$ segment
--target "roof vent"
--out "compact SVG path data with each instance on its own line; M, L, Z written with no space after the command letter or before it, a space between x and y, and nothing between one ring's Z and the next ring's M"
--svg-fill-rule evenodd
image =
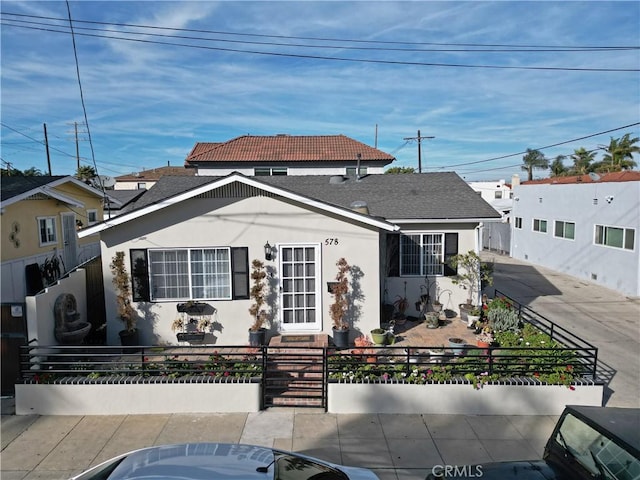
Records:
M335 175L330 177L329 182L331 184L340 184L344 183L346 179L344 176L340 175Z
M369 211L367 203L364 201L355 201L350 204L350 208L354 211L363 214L368 215Z

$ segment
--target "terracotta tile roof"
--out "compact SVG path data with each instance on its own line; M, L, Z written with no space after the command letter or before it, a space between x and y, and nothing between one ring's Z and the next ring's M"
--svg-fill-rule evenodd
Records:
M117 181L122 182L130 181L131 182L157 181L162 176L168 175L173 176L195 175L195 171L192 169L188 169L184 167L170 166L165 166L152 169L140 171L140 172L115 177Z
M309 136L278 135L272 136L253 136L247 135L238 137L223 143L197 143L186 159L186 164L205 162L307 162L354 161L359 153L363 161L382 161L389 163L393 161L394 157L382 151L350 138L343 135Z
M557 184L568 184L591 183L596 182L587 174L584 175L552 177L543 179L521 182L522 185ZM608 182L617 182L640 181L640 171L623 171L619 172L604 173L598 174L600 178L597 182L599 183Z

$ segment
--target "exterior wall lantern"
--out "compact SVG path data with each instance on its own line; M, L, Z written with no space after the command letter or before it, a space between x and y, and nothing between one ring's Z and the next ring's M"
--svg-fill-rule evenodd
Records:
M272 247L269 243L268 240L267 242L264 246L265 260L269 261L272 260L273 256L272 251Z

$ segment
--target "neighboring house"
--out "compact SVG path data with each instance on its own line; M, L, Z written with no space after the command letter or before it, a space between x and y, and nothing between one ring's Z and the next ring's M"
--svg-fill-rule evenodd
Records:
M1 302L24 302L26 295L34 294L33 288L37 287L38 279L25 273L29 264L34 276L37 272L34 264L42 265L46 259L57 259L61 275L100 252L99 238L96 234L77 240L77 229L93 225L103 220L103 193L71 176L16 176L2 178L1 201L0 205L2 233L1 249Z
M499 252L505 254L509 254L511 239L511 213L513 206L513 187L520 185L520 179L518 174L513 175L511 184L506 183L504 179L496 181L472 182L468 182L471 187L486 201L497 211L502 215L502 223L488 223L483 229L483 234L482 245L483 249Z
M115 177L115 181L114 190L142 190L151 188L162 176L171 175L185 176L186 175L196 175L195 171L184 167L166 166L141 171Z
M520 259L594 282L626 295L640 297L640 250L638 244L638 233L640 229L640 171L625 171L613 173L560 177L524 182L514 190L513 227L511 254L514 258Z
M484 221L499 221L501 217L454 173L387 175L368 175L358 179L341 176L280 176L250 177L235 173L222 177L163 177L137 201L132 210L79 233L83 236L100 233L105 289L108 343L116 345L122 325L117 319L116 304L109 264L117 251L123 251L133 280L134 302L140 317L139 326L144 343L177 343L171 325L177 314L177 304L190 300L204 301L214 307L215 340L209 338L206 343L247 344L250 322L249 306L250 264L256 258L267 265L269 292L267 296L273 333L332 333L329 308L333 300L328 284L336 279L336 262L343 256L352 267L347 319L352 322L351 338L379 327L381 302L393 303L399 295L408 297L411 310L406 313L417 315L414 306L428 280L437 282L442 304L455 312L468 293L452 284L450 275L455 273L445 265L450 255L479 249L479 226Z
M146 189L139 189L137 190L105 190L106 200L104 211L104 219L106 220L116 216L127 210L132 203L136 201L139 197L145 193Z
M480 194L482 198L502 214L505 221L508 221L508 217L512 207L512 200L513 196L511 184L506 183L505 179L501 179L496 181L486 181L468 182L471 188ZM511 183L515 185L519 184L519 175L514 175Z
M236 172L249 176L345 175L356 176L359 167L359 175L383 173L384 167L395 161L394 157L382 151L343 135L299 136L281 134L272 136L241 136L225 142L217 143L197 142L185 161L185 167L196 169L199 176L226 175Z

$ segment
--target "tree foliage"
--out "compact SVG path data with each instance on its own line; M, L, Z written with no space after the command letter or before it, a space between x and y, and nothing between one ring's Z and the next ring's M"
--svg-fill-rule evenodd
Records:
M392 167L383 172L386 174L406 174L415 173L415 168L411 167Z
M521 168L527 172L529 181L533 180L533 169L545 169L549 168L549 162L539 150L531 149L528 148L525 155L523 157L523 164Z

